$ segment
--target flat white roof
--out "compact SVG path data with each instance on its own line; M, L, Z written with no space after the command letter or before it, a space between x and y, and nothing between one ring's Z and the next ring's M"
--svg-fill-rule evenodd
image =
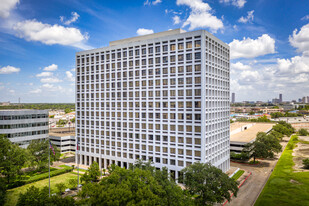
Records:
M214 40L218 42L223 46L227 48L230 46L212 34L205 30L197 30L188 32L184 30L180 29L173 29L175 30L170 30L151 34L147 35L140 36L128 38L123 39L109 42L109 46L87 50L77 52L76 55L85 55L90 53L94 53L102 51L102 49L118 49L122 47L123 45L126 46L130 46L128 47L135 46L131 44L134 43L142 42L146 43L147 41L156 40L160 40L160 38L164 38L170 36L176 35L180 35L179 38L182 34L195 35L200 35L202 31L206 33L205 34Z
M151 39L158 38L165 36L173 35L183 33L187 31L180 29L173 29L175 30L170 30L156 33L145 35L133 37L119 40L109 42L109 46L113 46L127 43L131 42L135 42L140 41Z
M264 132L266 133L271 130L274 124L272 123L256 123L256 124L243 131L236 133L230 136L230 142L241 142L248 143L254 141L258 132ZM231 123L231 127L233 127L232 125Z

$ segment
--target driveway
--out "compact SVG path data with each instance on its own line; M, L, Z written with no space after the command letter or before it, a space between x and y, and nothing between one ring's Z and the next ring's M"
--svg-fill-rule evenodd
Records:
M226 204L226 206L247 206L254 205L255 202L261 192L269 177L277 162L280 157L282 152L281 153L276 154L274 159L266 160L259 160L261 164L257 165L253 165L243 164L231 162L231 167L237 167L248 172L251 172L252 174L240 188L237 197L232 197L232 198L231 202ZM285 137L281 143L282 147L282 151L283 151L288 142L289 138Z

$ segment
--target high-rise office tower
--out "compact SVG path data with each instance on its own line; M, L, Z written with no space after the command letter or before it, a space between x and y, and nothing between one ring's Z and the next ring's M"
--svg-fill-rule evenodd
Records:
M282 103L283 101L282 94L279 94L279 103Z
M235 93L232 93L232 101L230 102L235 103Z
M113 163L123 167L128 167L138 159L153 161L156 168L167 167L173 176L177 178L180 170L196 161L209 162L224 171L229 170L229 117L230 93L229 46L204 30L187 32L177 29L174 30L110 42L108 47L79 52L76 55L76 66L77 70L76 81L76 134L80 149L78 155L81 164L90 165L93 161L97 161L102 169Z

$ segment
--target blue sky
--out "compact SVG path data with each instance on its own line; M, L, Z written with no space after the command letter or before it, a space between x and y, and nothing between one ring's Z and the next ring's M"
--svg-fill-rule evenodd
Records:
M0 101L6 101L17 102L20 96L22 102L74 102L75 53L82 50L107 46L110 41L172 29L181 28L187 31L205 29L231 46L231 92L236 92L236 101L251 100L271 100L283 92L283 100L297 99L309 95L309 5L308 0L206 0L133 0L98 1L58 0L44 1L34 0L0 0Z

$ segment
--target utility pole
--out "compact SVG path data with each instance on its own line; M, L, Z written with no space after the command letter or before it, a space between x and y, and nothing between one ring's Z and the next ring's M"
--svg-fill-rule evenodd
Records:
M50 196L50 190L51 192L50 185L50 140L48 137L48 142L49 156L49 198Z

